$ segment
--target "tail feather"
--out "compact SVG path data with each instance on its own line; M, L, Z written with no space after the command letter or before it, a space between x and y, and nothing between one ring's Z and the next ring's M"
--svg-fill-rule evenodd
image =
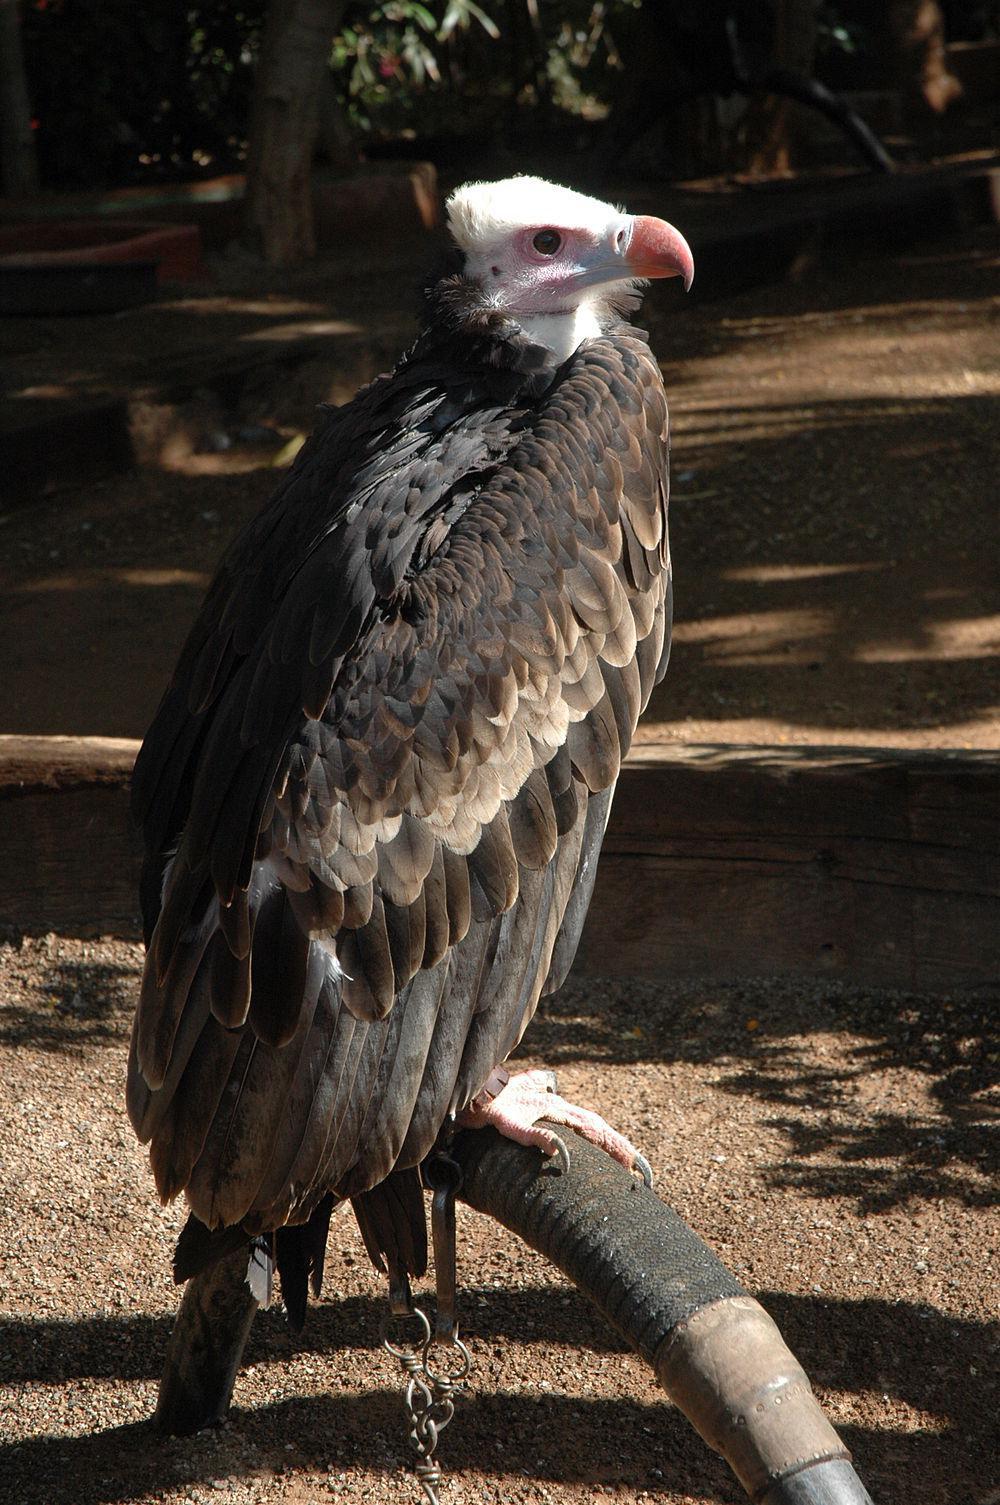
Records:
M345 1072L343 1089L339 1095L335 1122L331 1126L317 1180L325 1187L337 1189L340 1182L356 1159L361 1127L365 1118L378 1075L378 1070L391 1022L387 1019L356 1026L354 1038L358 1043L353 1072Z
M214 904L208 905L198 924L188 924L184 933L171 940L168 933L174 929L176 914L173 902L169 900L157 924L143 973L137 1017L136 1053L138 1065L148 1086L154 1089L161 1087L168 1072L175 1041L193 983L214 931Z
M311 1289L314 1296L318 1296L321 1289L326 1243L331 1215L336 1204L332 1195L326 1195L304 1225L279 1227L275 1236L275 1255L288 1322L293 1331L300 1332L304 1324L307 1307L307 1292Z
M266 1044L278 1049L288 1044L300 1025L301 1008L310 956L310 939L300 926L283 887L279 886L265 896L257 917L251 954L251 985L249 1003L249 1021L256 1035Z
M318 1119L325 1135L325 1119L340 1076L354 1022L349 1012L340 1008L339 983L328 971L321 985L312 1025L301 1055L281 1119L273 1126L275 1137L268 1164L250 1216L263 1227L275 1227L296 1213L298 1196L311 1187L312 1175L304 1176L297 1168L308 1154L309 1137L316 1138ZM322 1146L316 1145L313 1157L314 1167Z
M396 1001L392 1017L392 1026L384 1049L369 1110L360 1130L358 1160L339 1189L348 1196L364 1191L385 1178L397 1163L423 1080L424 1071L450 970L446 960L431 971L419 973L404 989Z
M313 947L306 985L299 992L297 1003L298 1026L292 1038L284 1047L276 1047L256 1037L250 1029L242 1031L243 1043L235 1059L202 1151L191 1172L186 1191L193 1210L210 1226L241 1221L249 1212L266 1173L276 1127L281 1121L288 1097L311 1028L325 971L325 956L320 947Z
M160 1198L166 1203L187 1187L195 1167L199 1162L232 1076L244 1069L252 1053L253 1042L248 1033L228 1032L210 1015L204 1025L197 1044L175 1090L164 1105L161 1120L153 1135L150 1154L151 1164Z
M268 1178L258 1197L258 1211L254 1216L254 1226L270 1227L285 1222L293 1210L300 1216L316 1203L324 1188L320 1172L329 1146L335 1141L337 1130L346 1110L346 1099L357 1070L365 1029L345 1008L338 1013L332 1047L316 1090L298 1151L284 1181L276 1189L269 1168ZM267 1194L273 1196L270 1204L264 1205Z
M198 1041L210 1010L208 988L200 986L200 969L194 982L175 1037L168 1069L159 1088L153 1091L146 1081L139 1066L138 1041L141 1014L137 1013L132 1027L127 1071L126 1104L130 1119L141 1144L151 1139L167 1110Z
M220 929L213 935L208 952L210 967L210 992L212 1013L222 1026L231 1030L239 1027L246 1021L251 995L251 966L249 953L240 957L232 951L226 934Z
M378 1270L404 1268L414 1279L424 1276L427 1266L427 1244L425 1205L418 1168L409 1168L395 1172L373 1188L352 1198L352 1206L369 1256Z

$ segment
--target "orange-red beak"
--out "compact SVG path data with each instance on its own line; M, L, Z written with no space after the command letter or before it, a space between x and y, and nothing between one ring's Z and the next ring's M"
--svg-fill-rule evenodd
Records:
M633 217L633 228L625 258L633 276L648 279L681 276L686 290L690 289L694 274L693 255L685 239L675 227L655 217L642 215Z

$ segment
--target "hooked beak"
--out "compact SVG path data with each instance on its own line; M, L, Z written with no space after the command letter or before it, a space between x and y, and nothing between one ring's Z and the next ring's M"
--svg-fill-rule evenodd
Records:
M682 276L685 291L689 290L694 276L693 255L685 239L675 227L666 222L651 216L633 216L632 231L625 257L632 276L645 279L661 278Z

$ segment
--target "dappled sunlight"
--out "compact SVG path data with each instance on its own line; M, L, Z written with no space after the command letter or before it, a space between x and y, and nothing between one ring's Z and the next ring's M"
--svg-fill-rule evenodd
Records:
M927 641L921 644L889 640L859 647L855 655L856 660L864 663L899 662L933 659L941 660L986 658L1000 655L1000 616L994 616L929 623L924 629Z
M847 564L784 564L737 567L720 571L720 579L730 581L745 581L756 584L766 584L785 581L794 582L881 571L889 567L885 561L870 561Z
M679 396L670 404L677 457L686 460L695 444L711 457L713 450L744 442L820 434L834 422L847 436L854 427L871 427L879 421L912 423L933 415L942 384L940 377L928 382L923 393L917 380L904 399L887 377L884 398L876 402L878 382L871 383L867 392L834 399L827 398L784 404L773 402L770 383L747 395L735 406L731 389L712 400L694 402ZM899 447L887 451L887 459L935 457L957 453L957 439L947 437L905 440ZM995 373L985 374L979 390L973 393L973 383L952 371L945 385L962 396L987 396L1000 391L1000 366Z
M216 561L235 531L261 507L279 475L256 450L258 470L245 474L189 475L142 468L117 480L77 492L59 493L9 514L0 532L0 637L4 640L5 706L4 731L26 736L53 735L140 737L145 732L212 575Z
M307 337L327 337L363 334L363 325L342 320L318 318L262 327L247 331L239 336L241 342L285 342Z
M997 1062L988 1049L997 999L991 994L935 995L859 989L842 983L789 978L678 983L629 978L627 985L609 978L604 987L572 976L559 995L545 1005L533 1023L526 1050L561 1071L577 1060L626 1063L637 1083L646 1064L660 1063L675 1070L697 1067L734 1103L747 1096L760 1105L760 1155L754 1174L776 1192L793 1187L819 1200L830 1195L848 1197L860 1213L946 1200L978 1208L996 1204L994 1165L1000 1127L997 1118Z
M791 312L772 315L756 313L743 317L727 317L719 320L720 328L738 338L786 338L802 333L808 338L817 330L831 330L838 332L846 325L866 325L870 328L879 323L896 324L900 318L900 304L892 302L878 302L864 305L853 304L832 309L797 309ZM941 320L972 323L981 316L979 310L943 296L939 299L908 299L905 303L907 332L921 331Z
M719 617L696 621L679 621L674 628L674 641L679 644L701 644L707 659L722 661L734 665L747 665L776 661L786 663L807 662L814 653L814 639L830 637L835 623L828 612L805 610L794 611L771 610L732 617Z
M711 358L712 375L676 395L671 527L676 576L675 651L667 677L654 693L644 739L804 742L995 747L1000 736L996 713L1000 690L995 560L1000 552L995 496L997 427L994 401L965 385L960 364L945 381L933 363L923 396L902 352L885 371L885 392L860 358L850 367L869 387L869 396L851 395L843 363L792 365L798 401L784 402L758 360ZM814 396L808 385L815 374L826 390ZM976 358L986 364L982 336ZM963 342L960 361L971 358Z
M12 589L15 594L70 592L85 590L98 590L112 583L141 587L166 587L189 586L204 590L210 581L209 572L178 569L128 568L110 567L102 570L90 570L78 572L63 572L16 584Z
M734 300L736 311L712 320L698 313L692 321L702 336L699 349L679 360L667 360L665 370L680 431L692 410L704 413L706 397L739 412L769 405L775 392L791 386L810 409L811 399L848 401L880 398L889 404L953 395L994 395L1000 392L1000 364L996 359L995 323L1000 310L994 278L973 289L964 280L956 293L954 270L942 264L940 297L919 295L934 271L933 261L909 267L914 296L890 302L880 295L881 277L874 275L872 303L858 302L858 276L846 283L844 299L836 273L830 271L819 281ZM689 408L685 395L694 386L698 387L698 408ZM975 264L976 273L989 271L990 257ZM794 416L788 410L783 419L790 424ZM673 341L663 339L668 352Z
M218 477L247 475L262 471L273 472L275 468L275 455L282 446L280 441L285 437L283 432L276 432L277 445L274 449L266 450L238 446L218 452L193 449L183 440L165 445L160 457L160 466L165 472L190 477Z
M61 400L74 396L72 387L64 383L43 383L5 392L5 396L12 400ZM91 379L91 373L73 373L80 379Z
M278 318L289 318L293 316L320 315L326 311L326 304L318 300L307 300L291 297L269 296L257 298L235 298L231 295L203 296L176 299L162 306L164 310L200 316L232 313L238 311L246 314Z
M654 694L639 740L798 744L994 747L998 741L1000 639L995 588L997 437L995 393L1000 385L986 258L996 253L992 240L974 266L951 263L953 248L908 258L902 271L881 259L748 293L718 305L646 302L655 347L664 357L674 436L671 515L676 631L671 669ZM141 732L148 709L145 682L159 691L223 546L279 481L291 438L308 429L315 401L346 399L355 385L391 363L412 330L410 287L345 264L312 267L303 279L265 294L234 266L229 290L163 301L138 313L101 326L110 353L138 370L168 331L161 353L172 362L196 339L204 361L240 347L256 374L235 406L229 392L186 403L165 440L149 418L158 471L141 471L85 498L88 520L77 523L66 494L4 528L5 559L14 561L7 619L15 683L13 723L18 731ZM241 424L271 429L274 443L240 441ZM83 320L74 364L89 368L89 320ZM20 380L42 392L46 384L27 356ZM100 685L84 684L94 662L116 665ZM38 408L56 404L58 381ZM286 346L308 352L285 363Z
M858 725L857 706L846 700L831 702L827 715L802 716L793 723L783 716L766 714L758 700L748 705L735 696L715 695L720 710L714 715L709 709L696 715L658 718L655 709L638 728L631 756L641 755L645 745L655 757L662 744L718 743L729 746L743 744L806 748L818 745L848 748L926 748L930 733L936 746L964 750L996 748L1000 702L984 705L981 717L958 720L943 708L930 707L922 722L912 727L880 724Z

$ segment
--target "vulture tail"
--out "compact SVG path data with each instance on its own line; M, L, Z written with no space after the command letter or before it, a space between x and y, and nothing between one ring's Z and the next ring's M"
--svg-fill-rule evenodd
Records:
M576 955L593 892L598 868L598 861L609 818L614 791L614 786L590 796L587 803L582 840L575 876L549 962L549 969L541 991L543 998L559 990L569 972Z

